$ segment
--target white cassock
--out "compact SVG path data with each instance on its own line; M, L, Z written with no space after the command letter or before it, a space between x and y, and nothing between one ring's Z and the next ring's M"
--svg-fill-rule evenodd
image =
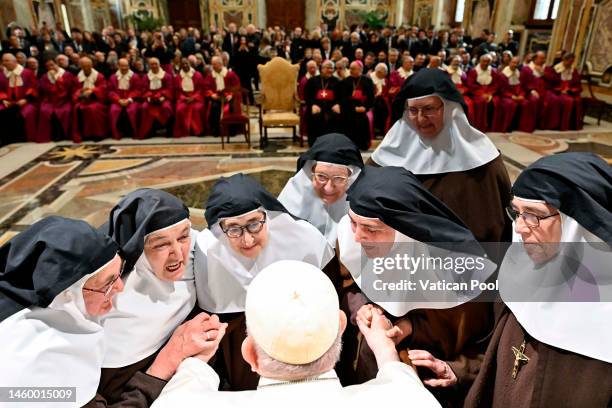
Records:
M334 370L329 371L312 380L300 382L287 382L261 377L257 391L226 392L218 391L220 380L215 371L207 364L196 358L188 358L182 362L176 373L164 388L158 399L153 403L152 408L177 407L254 407L270 408L286 406L316 408L339 407L389 407L396 406L399 400L406 401L406 406L423 408L440 407L439 403L423 385L415 371L409 366L400 362L388 362L380 368L376 378L363 384L343 388Z

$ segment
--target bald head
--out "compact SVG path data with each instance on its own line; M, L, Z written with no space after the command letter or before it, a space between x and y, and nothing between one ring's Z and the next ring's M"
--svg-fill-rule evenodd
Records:
M357 77L361 75L363 71L363 67L362 64L356 61L354 61L349 65L350 75L353 77Z
M223 61L221 57L219 56L213 56L211 60L211 64L214 71L219 72L223 69Z
M118 67L121 73L125 75L126 74L128 73L130 68L129 65L129 61L125 58L121 58L118 62Z
M15 69L17 65L17 61L15 56L14 55L9 53L5 53L2 57L2 64L7 70L11 71Z
M82 57L79 61L79 65L80 67L83 71L85 75L89 75L91 73L93 64L92 60L88 57Z
M312 76L316 75L317 70L318 68L317 63L313 60L311 60L307 62L306 67L307 72Z
M154 57L148 60L149 66L152 72L156 74L158 73L160 68L160 64L159 59L158 59Z
M492 60L491 56L489 54L485 54L480 57L479 61L481 69L487 69Z
M546 53L543 51L537 51L533 59L534 64L540 66L544 65L546 60Z

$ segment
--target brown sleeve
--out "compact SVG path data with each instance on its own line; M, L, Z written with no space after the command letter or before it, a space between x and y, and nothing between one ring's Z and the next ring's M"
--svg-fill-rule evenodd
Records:
M136 372L134 376L129 380L120 396L119 400L113 403L109 403L104 397L99 394L87 404L84 406L87 408L104 408L102 407L115 408L127 407L134 408L148 408L158 397L167 382L158 378L149 375L141 372Z

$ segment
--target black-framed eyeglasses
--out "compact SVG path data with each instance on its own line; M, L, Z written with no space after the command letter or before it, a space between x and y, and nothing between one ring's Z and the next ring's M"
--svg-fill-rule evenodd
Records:
M508 216L512 221L516 221L519 215L521 216L526 225L531 228L537 228L540 224L540 220L548 219L559 214L559 212L545 216L540 216L527 212L520 213L510 206L505 207Z
M331 176L327 174L323 173L313 173L313 177L315 181L321 184L326 184L331 180L333 186L340 186L345 185L348 181L348 177L346 176Z
M444 105L443 103L442 103L437 106L433 106L431 105L420 108L414 107L409 107L406 109L408 116L412 118L416 118L420 112L423 116L428 117L434 116Z
M123 274L126 262L125 260L122 260L122 263L121 268L119 274L114 277L113 280L104 287L102 289L98 289L90 288L83 287L83 291L84 290L103 294L105 298L108 298L114 286L117 281Z
M243 235L245 230L251 234L255 234L261 231L263 227L266 222L266 214L264 211L262 220L252 222L243 226L234 225L227 228L221 227L222 231L230 238L239 238Z

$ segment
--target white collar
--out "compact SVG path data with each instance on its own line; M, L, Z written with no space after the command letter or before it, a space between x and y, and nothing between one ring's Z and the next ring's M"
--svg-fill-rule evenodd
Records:
M488 136L473 127L469 123L461 105L455 102L442 99L444 103L444 127L433 141L422 139L407 119L401 118L394 124L372 155L372 159L381 166L398 166L403 167L415 174L435 174L464 171L478 167L490 162L499 156L499 152Z
M528 66L532 71L535 77L539 78L540 77L544 74L544 67L538 67L532 60L528 65Z
M149 71L147 74L147 75L150 81L151 80L155 79L162 80L165 76L166 72L164 71L160 68L158 72L156 73L152 72L154 71Z
M490 85L493 79L492 74L492 69L490 65L488 66L486 70L482 69L479 64L475 67L475 68L477 75L477 82L482 85Z
M342 387L340 381L334 369L321 374L314 377L309 378L300 380L283 380L273 379L265 377L260 377L258 385L258 391L260 392L268 388L273 389L279 386L287 387L290 386L298 386L311 383L323 381L328 382L333 385L337 387Z
M78 75L77 76L78 81L83 83L83 88L86 89L90 89L95 87L95 83L97 80L99 72L92 68L91 72L89 76L85 76L83 70L79 71Z
M122 71L118 70L117 70L115 74L118 80L124 79L124 78L128 80L129 81L132 77L134 74L135 73L131 70L128 70L128 71L125 75L120 72Z
M397 69L397 70L401 78L405 79L409 77L414 74L414 72L413 70L407 71L402 67L401 67Z

